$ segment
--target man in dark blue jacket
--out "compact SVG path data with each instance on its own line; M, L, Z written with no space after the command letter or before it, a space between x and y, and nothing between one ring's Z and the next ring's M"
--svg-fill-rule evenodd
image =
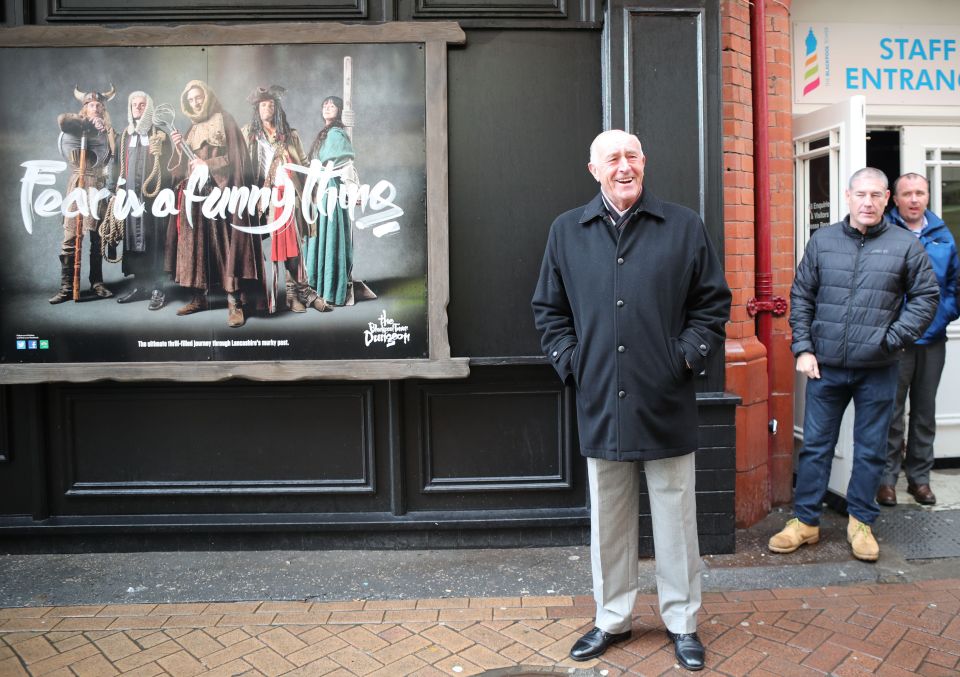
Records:
M904 469L908 483L908 491L919 504L934 505L937 499L930 486L930 471L934 462L934 441L936 430L936 395L945 362L947 325L960 316L957 297L960 262L953 236L942 220L927 209L930 197L928 180L923 176L913 172L898 177L893 186L893 199L896 205L889 215L894 222L918 238L926 251L939 285L940 297L936 316L921 338L905 350L900 362L898 389L893 416L889 430L886 465L881 485L877 493L877 502L886 506L896 505L895 485L900 472L903 446L905 404L909 392L910 410Z
M884 467L887 435L897 387L898 361L903 349L918 340L935 315L939 293L927 255L915 237L885 220L882 213L889 197L887 177L875 168L863 168L852 175L845 195L850 214L842 221L817 230L808 243L792 284L790 324L797 371L807 376L802 447L798 459L794 505L795 517L768 542L771 552L788 553L819 540L819 520L843 413L852 398L855 409L853 467L846 494L849 516L847 538L856 559L876 561L880 550L870 528L880 511L874 500Z
M722 353L731 297L720 264L699 215L688 208L662 201L642 186L646 158L636 136L617 130L602 133L591 144L589 169L602 190L591 202L558 216L551 228L532 305L543 350L563 380L575 386L580 449L587 461L591 510L591 554L596 612L595 627L575 643L569 655L581 662L601 655L612 643L629 640L638 584L638 499L642 460L650 502L660 613L680 664L693 671L704 667L704 649L696 633L697 611L702 603L694 479L694 453L698 445L697 409L693 375L702 371L709 355Z

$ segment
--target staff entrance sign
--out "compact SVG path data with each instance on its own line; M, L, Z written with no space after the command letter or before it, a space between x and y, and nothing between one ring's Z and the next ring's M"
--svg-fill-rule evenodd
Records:
M827 104L843 100L855 95L865 95L868 104L960 106L960 32L949 26L907 26L875 24L813 23L797 22L793 24L794 66L794 103Z

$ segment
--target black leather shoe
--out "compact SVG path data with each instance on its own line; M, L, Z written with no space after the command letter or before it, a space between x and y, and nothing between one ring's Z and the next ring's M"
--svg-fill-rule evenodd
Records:
M118 303L122 304L134 302L146 299L149 295L145 289L139 287L135 287L117 298Z
M166 302L165 293L160 289L154 289L151 295L150 302L148 305L148 310L155 311L163 308Z
M705 652L704 648L696 633L683 633L675 634L667 630L667 635L672 642L673 640L675 647L675 654L678 661L685 669L692 671L698 671L703 669Z
M608 633L594 626L591 631L582 636L573 646L569 655L574 661L586 661L598 657L604 653L610 645L629 639L632 633L628 631L621 633Z

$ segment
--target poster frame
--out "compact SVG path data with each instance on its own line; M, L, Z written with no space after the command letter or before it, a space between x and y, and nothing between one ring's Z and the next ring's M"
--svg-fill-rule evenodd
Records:
M428 354L427 358L294 360L120 362L0 363L0 384L62 382L169 380L187 382L207 382L238 378L262 381L290 381L316 379L355 380L387 380L413 378L461 378L469 375L469 358L451 358L447 331L449 292L447 87L447 44L463 44L467 37L455 22L394 22L377 25L351 25L331 23L278 23L225 26L221 25L141 26L110 28L99 26L48 27L28 26L0 29L0 54L4 48L53 48L154 47L328 44L422 43L425 53L425 108L427 267L427 298Z

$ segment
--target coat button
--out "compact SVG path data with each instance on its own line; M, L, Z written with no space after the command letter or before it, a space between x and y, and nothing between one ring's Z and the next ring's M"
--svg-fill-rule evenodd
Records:
M558 354L558 352L557 351L553 351L552 354L552 356L556 357Z
M622 300L617 300L616 304L618 308L619 307L623 307L624 305L624 301Z
M621 265L624 263L624 258L620 257L617 259L617 263Z
M625 352L626 349L625 346L621 345L619 347L618 345L617 351L621 353Z
M626 397L626 392L622 390L618 392L618 397L621 398L621 399Z
M702 344L699 346L700 350L705 351L707 350L707 346L704 344Z

